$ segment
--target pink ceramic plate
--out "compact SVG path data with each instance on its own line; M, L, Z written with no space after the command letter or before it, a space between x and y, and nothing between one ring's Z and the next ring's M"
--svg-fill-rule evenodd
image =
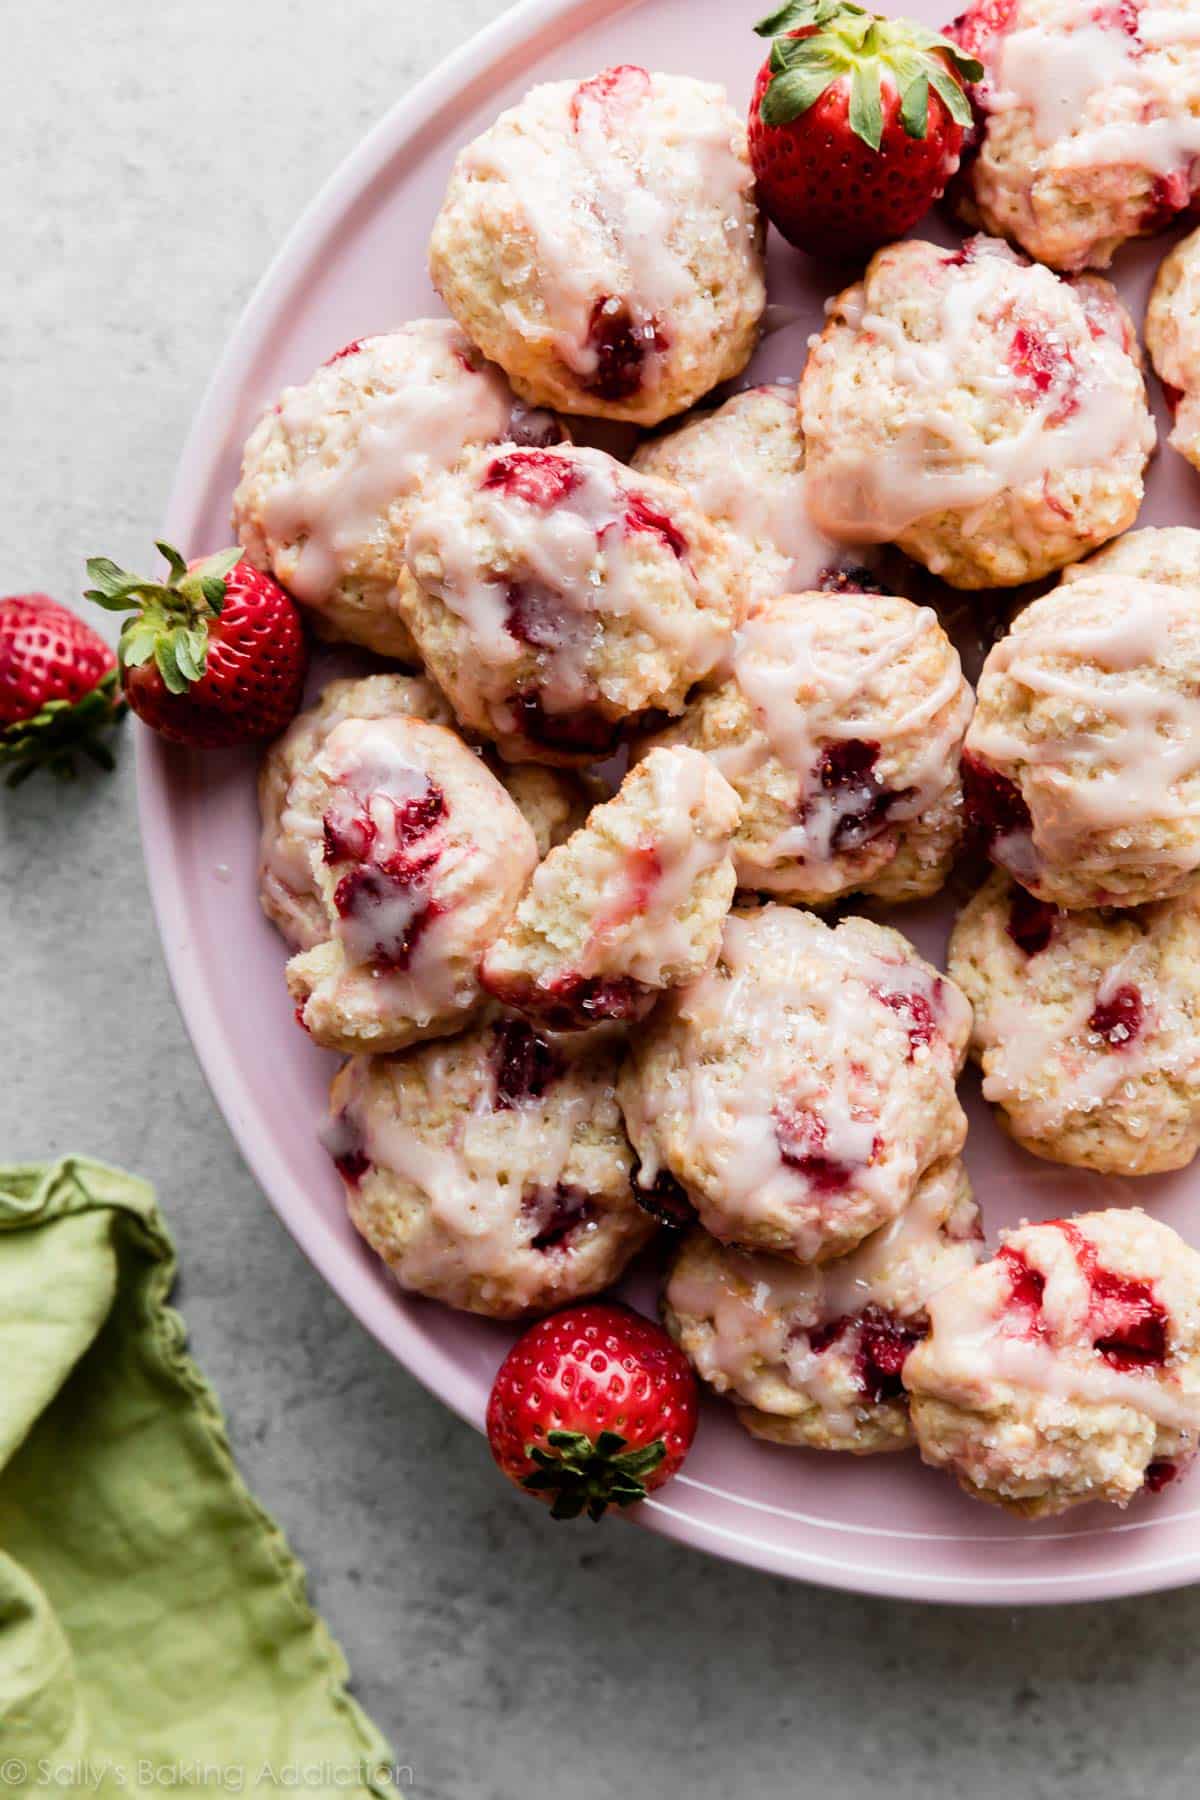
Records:
M258 411L287 382L301 379L343 342L440 308L425 276L424 246L455 150L536 80L581 76L623 60L725 82L739 106L746 101L762 50L750 29L766 0L525 0L455 56L392 111L325 188L256 293L205 398L180 465L166 535L195 553L225 544L241 445ZM183 1013L212 1088L255 1174L300 1245L354 1313L401 1362L462 1415L480 1426L491 1377L510 1333L399 1294L348 1224L337 1179L315 1136L334 1062L296 1029L282 979L283 948L255 904L255 768L249 756L195 758L139 733L139 783L145 851L164 946ZM685 1474L639 1510L644 1524L696 1546L782 1574L883 1594L968 1602L1064 1601L1167 1587L1200 1577L1200 1474L1122 1514L1088 1507L1057 1523L1022 1524L969 1501L911 1456L859 1460L758 1446L712 1403ZM968 1159L989 1227L1137 1198L1200 1243L1200 1185L1192 1173L1132 1184L1079 1175L1036 1162L1007 1144L972 1089ZM775 241L772 248L773 332L754 365L758 375L797 375L824 297L839 281ZM1141 522L1196 519L1194 478L1173 451L1161 451ZM1139 317L1162 244L1136 249L1118 264L1118 280ZM899 922L940 957L949 916L945 907ZM943 23L938 0L905 0L906 11ZM653 1270L629 1284L633 1297L653 1309Z

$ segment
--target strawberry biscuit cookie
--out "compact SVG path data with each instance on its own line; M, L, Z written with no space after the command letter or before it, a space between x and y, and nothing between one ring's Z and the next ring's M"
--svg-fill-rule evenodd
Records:
M917 239L893 245L874 256L863 279L838 296L806 366L800 396L809 509L820 530L851 542L894 542L956 588L1011 586L1042 576L1112 538L1133 521L1141 501L1143 470L1155 441L1132 323L1109 284L1094 276L1070 284L989 238L972 238L956 253Z
M1175 418L1168 442L1195 467L1200 468L1200 230L1183 239L1163 260L1155 281L1145 319L1145 338L1150 357Z
M430 242L430 271L447 305L472 340L506 370L516 390L536 405L651 424L681 411L744 367L753 349L765 300L762 242L743 127L719 86L622 64L579 83L559 82L536 87L459 154Z
M611 1043L549 1040L522 1021L507 1019L397 1056L352 1058L333 1082L327 1143L341 1174L352 1221L404 1288L468 1311L506 1319L544 1311L607 1287L653 1234L654 1224L635 1202L631 1186L632 1157L614 1094L617 1052Z
M291 959L286 976L301 1022L319 1044L346 1052L395 1050L424 1037L445 1035L468 1024L484 1000L477 971L483 951L507 922L538 859L534 833L495 777L451 730L416 717L350 718L337 725L289 793L290 828L308 838L310 862L327 920L324 939Z
M641 1166L639 1182L652 1191L664 1168L681 1185L713 1237L810 1261L842 1255L903 1211L928 1167L962 1148L967 1124L954 1090L969 1036L969 1008L957 989L920 958L899 932L853 917L831 929L809 912L771 905L730 915L716 969L666 998L632 1044L620 1085L621 1104Z
M315 705L299 715L267 752L260 769L258 791L261 825L259 868L259 897L263 910L293 950L306 950L326 939L330 930L312 854L323 845L321 817L302 801L311 792L310 773L312 763L333 730L347 719L372 719L411 716L450 726L453 718L449 705L431 682L422 677L382 674L328 683Z
M583 765L612 750L621 733L649 709L681 712L691 686L712 672L729 647L742 604L738 560L726 535L706 519L689 496L669 483L633 473L600 450L569 447L549 450L509 449L468 457L413 509L407 561L417 582L402 597L406 615L424 660L465 726L493 739L506 759Z
M1094 575L1132 577L1158 584L1200 591L1200 530L1184 526L1148 527L1126 533L1090 558L1063 571L1060 585L1088 579Z
M739 885L816 906L857 890L898 902L934 893L945 879L961 829L960 753L973 702L956 653L932 610L886 595L804 593L781 596L760 606L737 635L729 679L700 693L679 722L653 741L688 745L706 752L737 792L742 809L733 845Z
M410 506L429 477L451 466L468 446L504 440L537 444L559 441L563 429L550 414L532 412L516 400L505 379L448 320L419 320L346 346L301 386L288 388L255 427L245 447L240 484L234 498L234 525L251 563L272 573L307 610L321 636L354 641L389 657L412 658L413 646L397 602L400 589L410 581L402 558Z
M1200 1257L1168 1227L1138 1210L1113 1210L1008 1231L997 1256L944 1287L928 1304L931 1331L903 1365L918 1443L925 1462L953 1473L967 1493L1028 1517L1051 1516L1092 1499L1124 1504L1144 1489L1155 1493L1179 1474L1195 1453L1200 1426Z
M695 979L714 964L736 884L729 840L738 816L737 796L707 759L689 749L658 749L628 774L615 798L593 810L586 824L542 863L510 924L486 953L481 968L482 983L496 997L560 1030L612 1019L643 1018L663 991Z
M985 78L973 90L979 119L976 153L967 161L959 207L969 221L1012 239L1037 260L1066 271L1106 266L1123 241L1162 229L1188 210L1196 187L1194 165L1200 150L1200 43L1192 0L976 0L949 29L949 34L985 65Z
M1179 898L1128 911L1064 911L1041 903L998 871L965 908L951 938L949 970L975 1009L972 1052L984 1070L983 1095L1000 1107L1007 1127L1023 1146L1048 1159L1120 1175L1146 1174L1185 1166L1200 1148L1200 901L1193 890Z
M834 583L845 566L864 562L867 552L855 556L818 529L809 517L805 489L805 451L796 411L796 386L782 383L752 388L736 395L714 410L700 413L638 447L631 465L641 472L670 480L687 490L707 517L728 529L744 558L747 599L751 604L784 593L816 589L824 578Z
M1101 564L1026 607L986 659L963 761L968 817L992 858L1040 898L1065 907L1132 906L1180 893L1200 871L1200 590L1110 572Z
M847 1256L818 1265L798 1265L775 1256L724 1247L700 1231L689 1234L676 1258L663 1297L664 1322L703 1380L735 1403L739 1420L754 1436L782 1444L865 1454L904 1449L913 1440L900 1372L907 1355L927 1330L926 1303L930 1295L977 1263L982 1249L979 1217L961 1161L952 1157L926 1172L904 1212Z

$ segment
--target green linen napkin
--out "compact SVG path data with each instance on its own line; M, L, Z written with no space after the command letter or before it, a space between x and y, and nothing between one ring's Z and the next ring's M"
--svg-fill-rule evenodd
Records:
M299 1792L319 1796L394 1796L388 1747L346 1691L347 1666L340 1650L307 1601L303 1570L236 1472L216 1396L186 1352L183 1322L167 1303L176 1270L173 1247L148 1185L118 1170L73 1156L48 1166L0 1167L0 1797L63 1793L103 1795Z

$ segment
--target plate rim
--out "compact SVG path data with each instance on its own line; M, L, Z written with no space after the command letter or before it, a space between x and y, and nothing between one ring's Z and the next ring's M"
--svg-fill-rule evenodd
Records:
M470 1396L457 1362L387 1297L367 1296L354 1278L355 1257L303 1200L271 1139L244 1103L221 1017L203 974L203 959L189 953L187 890L172 854L171 778L179 752L138 722L135 734L135 780L142 853L156 926L176 1004L204 1078L239 1150L273 1210L314 1268L360 1325L435 1397L482 1433L483 1411ZM262 340L266 323L321 240L396 156L428 130L465 85L477 83L507 61L528 59L558 46L573 28L637 10L648 0L519 0L456 48L395 102L332 171L286 234L231 329L193 417L175 471L165 511L164 534L172 542L192 542L215 439ZM758 1538L672 1505L670 1487L623 1515L652 1531L730 1562L836 1590L936 1604L990 1605L1081 1603L1161 1591L1200 1580L1200 1544L1193 1551L1081 1576L1064 1569L1008 1578L994 1570L970 1577L910 1571L896 1561L851 1561ZM691 1485L685 1473L672 1484L677 1495Z

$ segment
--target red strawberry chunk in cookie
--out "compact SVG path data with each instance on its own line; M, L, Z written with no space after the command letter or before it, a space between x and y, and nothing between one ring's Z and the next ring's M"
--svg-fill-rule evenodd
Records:
M1046 949L1052 940L1058 920L1058 909L1049 903L1039 900L1022 887L1014 886L1009 906L1009 915L1006 927L1007 935L1027 957L1033 957Z
M581 382L587 391L605 400L616 402L634 398L645 384L645 364L650 354L662 354L669 346L669 341L658 320L652 318L638 319L627 300L602 295L594 303L589 321L587 341L596 358L595 370Z
M806 1333L813 1354L822 1354L854 1333L853 1369L856 1387L874 1405L902 1398L904 1393L901 1372L911 1350L927 1333L927 1328L915 1322L902 1322L895 1314L870 1304L859 1315L846 1315Z
M549 1087L565 1073L566 1064L554 1047L523 1020L509 1019L496 1025L496 1042L494 1055L496 1110L512 1110L524 1104L541 1099Z
M586 114L593 109L611 115L612 111L635 104L649 97L651 90L651 80L648 70L638 65L623 64L610 67L580 83L572 96L570 108L572 123L578 130ZM619 119L606 121L619 125Z
M917 1048L930 1045L936 1032L934 1005L936 994L932 997L914 991L890 991L875 989L876 996L886 1007L902 1016L907 1028L910 1042L909 1057L911 1062Z
M422 935L443 909L432 900L397 907L396 900L423 886L439 858L436 852L409 860L400 855L379 866L358 866L340 879L334 892L334 905L341 918L354 921L362 933L371 936L369 960L378 970L407 970Z
M480 485L483 491L499 491L507 497L518 499L539 511L548 512L565 501L581 484L583 477L578 466L548 450L528 448L496 456L489 464Z
M376 838L377 828L373 819L365 809L353 810L339 805L330 808L323 817L322 824L325 862L346 861L360 862L366 859Z
M1026 323L1017 326L1009 346L1008 361L1025 398L1032 403L1053 390L1057 391L1056 402L1046 421L1052 425L1061 423L1078 411L1079 401L1077 372L1073 361L1067 353L1050 335L1033 325Z
M783 1162L803 1175L814 1189L822 1193L839 1193L849 1186L854 1171L850 1165L828 1154L825 1150L827 1130L824 1120L803 1107L775 1112L775 1137Z
M1009 1246L1003 1246L997 1254L996 1260L1004 1265L1010 1281L1009 1312L1008 1323L1012 1328L1011 1335L1042 1337L1046 1331L1046 1324L1042 1314L1045 1286L1045 1276L1030 1264L1022 1252Z
M594 1207L590 1195L576 1185L559 1182L553 1188L539 1187L526 1191L522 1197L522 1211L535 1224L535 1233L531 1240L531 1249L544 1252L564 1249L573 1235L594 1217Z
M878 744L856 739L829 742L822 750L816 773L819 786L823 793L836 795L839 809L831 827L829 846L831 854L837 855L860 848L878 836L886 825L889 813L903 800L911 796L912 790L890 790L874 774L880 751ZM807 801L802 809L806 815L814 809Z
M1144 1004L1140 992L1130 984L1123 984L1107 997L1098 1001L1088 1020L1088 1030L1106 1039L1113 1049L1127 1049L1141 1032L1144 1016Z
M1072 1221L1053 1221L1056 1227L1068 1239L1080 1268L1088 1280L1091 1294L1088 1328L1096 1351L1114 1368L1124 1371L1164 1364L1168 1352L1168 1317L1148 1282L1101 1267L1094 1246Z
M625 514L625 529L630 533L644 532L656 536L680 559L686 556L688 549L687 539L668 516L650 505L643 496L635 495L629 498Z

